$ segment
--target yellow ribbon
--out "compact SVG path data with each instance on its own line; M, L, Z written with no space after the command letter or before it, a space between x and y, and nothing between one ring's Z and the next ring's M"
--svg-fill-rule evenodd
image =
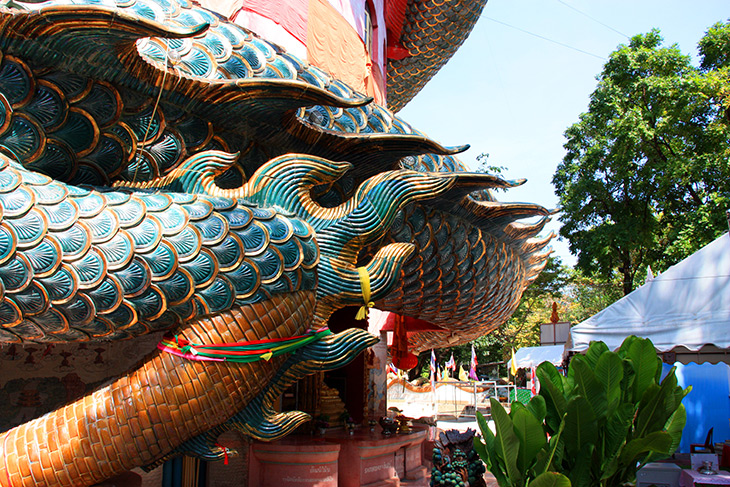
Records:
M370 286L370 279L368 271L365 267L358 267L357 270L359 275L364 304L358 311L355 320L362 320L367 319L369 312L369 308L373 307L374 303L370 301L370 295L371 291Z

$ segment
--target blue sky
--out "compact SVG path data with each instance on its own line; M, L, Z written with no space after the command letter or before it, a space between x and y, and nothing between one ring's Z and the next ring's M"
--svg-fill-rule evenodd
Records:
M666 45L678 44L683 53L693 55L697 65L697 42L713 23L730 19L730 0L489 0L473 32L453 58L398 115L443 145L471 144L471 149L460 155L461 160L475 169L477 154L490 153L489 164L508 167L503 176L509 179L528 178L527 184L498 195L500 201L528 201L555 209L557 201L551 182L552 176L563 155L564 132L586 109L598 75L610 53L631 36L656 28L660 29ZM552 246L555 254L568 264L574 263L566 242L555 239ZM555 216L547 229L557 232L560 224Z

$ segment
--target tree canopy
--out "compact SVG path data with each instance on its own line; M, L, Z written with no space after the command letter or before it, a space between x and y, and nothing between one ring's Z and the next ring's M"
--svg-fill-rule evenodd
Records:
M689 255L727 230L726 210L730 204L730 29L730 22L713 25L699 44L701 66L695 67L677 45L665 46L658 30L638 35L612 53L599 76L586 113L581 114L578 121L566 130L566 155L552 178L561 207L562 235L569 240L571 252L578 256L577 266L587 275L597 272L606 277L620 276L624 294L631 292L650 264L656 270L662 270Z

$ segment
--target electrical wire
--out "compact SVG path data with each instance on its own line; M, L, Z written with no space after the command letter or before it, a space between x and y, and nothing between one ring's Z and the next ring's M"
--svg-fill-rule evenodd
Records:
M620 35L630 40L630 36L629 36L606 24L584 12L570 5L562 0L556 0L556 1L573 10L582 15L599 24Z
M493 18L486 16L483 17L494 22L514 29L519 31L541 39L561 46L596 58L606 61L607 58L569 45L546 37L526 30Z

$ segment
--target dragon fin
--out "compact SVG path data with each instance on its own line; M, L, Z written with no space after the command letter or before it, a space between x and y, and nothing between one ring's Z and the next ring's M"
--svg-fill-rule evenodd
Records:
M229 153L221 151L210 150L197 153L189 157L167 175L150 181L134 182L121 181L114 184L115 188L125 188L141 190L163 190L193 194L209 194L209 187L214 184L214 179L232 166L238 158L239 153Z

